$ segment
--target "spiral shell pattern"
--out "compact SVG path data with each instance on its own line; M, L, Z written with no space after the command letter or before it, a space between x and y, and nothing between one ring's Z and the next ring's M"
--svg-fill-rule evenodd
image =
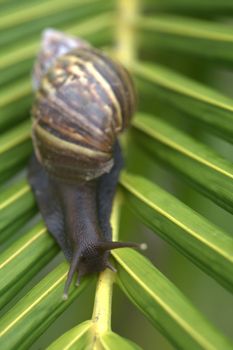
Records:
M113 165L112 150L117 135L127 127L134 112L135 106L135 90L131 79L127 71L118 63L108 57L100 51L89 47L82 47L73 50L58 58L43 77L36 95L32 111L33 119L33 129L32 134L38 160L42 163L51 175L70 182L74 182L78 179L86 181L97 177L109 171Z

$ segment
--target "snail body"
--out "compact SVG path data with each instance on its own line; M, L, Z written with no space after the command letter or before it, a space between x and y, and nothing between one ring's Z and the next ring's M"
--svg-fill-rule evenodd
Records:
M137 243L112 242L110 219L113 199L123 161L120 147L117 137L129 124L135 108L135 93L132 81L127 71L118 63L109 58L100 51L93 48L87 43L79 39L67 36L62 33L50 29L45 32L42 43L42 47L34 68L33 83L36 94L32 110L33 123L32 128L32 137L35 153L29 166L29 181L35 194L41 213L49 230L61 247L66 257L71 262L63 298L67 298L68 289L74 274L78 268L78 283L83 275L101 271L108 267L114 270L108 261L110 249L124 247L139 247Z

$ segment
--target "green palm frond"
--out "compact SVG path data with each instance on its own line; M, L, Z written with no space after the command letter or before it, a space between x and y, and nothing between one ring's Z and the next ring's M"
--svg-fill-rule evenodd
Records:
M24 349L126 349L187 349L224 350L233 349L233 345L227 325L233 322L224 312L232 307L233 275L233 239L232 234L233 190L233 165L231 160L233 136L233 104L228 84L223 92L211 76L217 72L220 77L222 67L230 76L233 58L233 29L232 25L233 5L232 0L109 0L41 0L0 0L1 19L0 24L0 229L1 254L0 259L0 306L1 310L0 333L3 350ZM123 235L138 236L138 241L148 241L149 248L145 255L129 249L113 250L112 257L117 273L107 270L98 275L95 293L92 288L97 276L85 278L78 289L72 284L69 299L64 302L62 296L68 266L40 217L26 175L27 164L32 151L31 138L30 107L33 100L30 73L39 46L41 31L47 27L52 27L83 38L115 55L131 71L138 88L139 106L130 131L122 141L126 160L114 206L112 221L115 240ZM116 307L113 295L119 288L134 307L132 319L127 305L118 309L120 316L115 315ZM84 316L86 304L92 305L93 300L84 298L89 289L95 294L92 315ZM65 324L65 310L75 317L79 313L81 322ZM184 276L184 284L169 273L169 269ZM209 312L211 296L219 309ZM51 324L61 324L53 335ZM151 323L152 331L145 336L148 326L146 319ZM178 265L176 256L184 262L184 266ZM77 310L72 308L76 299L79 304ZM156 328L168 342L159 338ZM47 340L40 338L43 333L50 336ZM140 315L146 318L140 321Z
M216 23L209 21L200 20L174 15L162 15L155 17L142 17L138 19L138 26L140 30L140 46L149 51L151 49L151 45L165 49L168 49L171 53L172 51L194 54L217 61L223 62L228 64L232 64L233 54L232 55L233 30L230 25Z
M154 184L143 178L123 173L121 182L123 186L127 191L126 195L132 207L135 211L150 228L159 234L200 267L214 277L227 288L232 292L233 282L232 276L233 260L232 249L233 251L233 239L226 233L201 216L196 213L174 197Z

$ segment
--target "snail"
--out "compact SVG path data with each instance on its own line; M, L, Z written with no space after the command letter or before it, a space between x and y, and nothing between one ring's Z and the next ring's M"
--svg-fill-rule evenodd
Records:
M113 199L123 161L120 145L117 137L129 124L135 109L135 90L129 74L121 65L81 39L69 36L52 29L48 29L43 33L42 46L35 64L33 74L33 85L35 92L35 98L32 109L32 138L34 149L34 153L29 166L28 178L35 195L42 216L49 231L57 241L63 251L65 256L70 263L70 267L65 285L63 298L67 300L69 287L76 271L78 271L77 286L80 282L81 277L87 274L99 272L107 268L116 271L109 261L109 254L112 249L127 247L142 248L142 245L131 242L113 242L110 221Z

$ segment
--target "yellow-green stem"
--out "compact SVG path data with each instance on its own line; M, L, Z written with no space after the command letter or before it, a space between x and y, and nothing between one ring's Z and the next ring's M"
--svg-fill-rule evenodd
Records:
M137 50L136 40L135 29L134 23L140 11L140 0L118 0L118 22L116 28L116 43L117 41L116 53L117 57L128 67L132 61L136 58Z
M103 334L111 330L111 313L112 293L112 289L115 278L115 273L108 269L107 269L100 274L97 284L93 313L92 318L94 335L93 337L96 341L94 349L98 349L98 338ZM113 229L113 240L117 240L118 234L120 211L122 200L121 194L117 193L114 203L111 221Z

